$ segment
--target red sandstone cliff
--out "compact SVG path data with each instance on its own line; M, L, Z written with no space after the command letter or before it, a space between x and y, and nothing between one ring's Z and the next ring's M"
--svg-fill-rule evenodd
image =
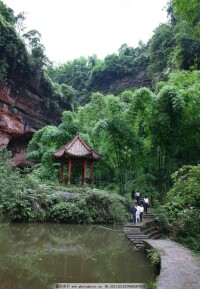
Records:
M41 97L32 93L25 88L19 92L15 87L14 83L10 82L5 84L0 81L0 149L6 147L12 151L14 164L18 166L25 166L30 164L25 160L25 152L26 152L28 143L31 138L33 133L38 129L48 124L58 124L60 119L61 112L59 109L47 108L47 104L44 98Z

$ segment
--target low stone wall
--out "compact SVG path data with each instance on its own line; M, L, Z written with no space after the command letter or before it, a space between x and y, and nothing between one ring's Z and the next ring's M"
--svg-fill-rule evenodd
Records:
M161 266L160 274L157 286L157 289L200 289L200 257L196 256L188 249L177 243L170 240L148 240L143 241L146 248L152 248L158 251L161 261L160 268Z

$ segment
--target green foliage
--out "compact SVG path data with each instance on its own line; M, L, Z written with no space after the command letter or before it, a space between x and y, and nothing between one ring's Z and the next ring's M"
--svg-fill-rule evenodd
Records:
M168 196L169 199L173 197L173 199L179 203L179 205L199 208L200 206L200 166L183 166L181 169L173 174L172 177L175 183L174 184L173 188L169 191Z
M17 34L14 27L14 16L12 10L10 9L0 1L0 53L1 57L0 64L1 62L0 73L0 79L4 81L9 77L13 77L17 74L18 81L21 81L22 79L27 80L27 75L26 74L30 72L30 65L28 59L28 55L24 44L20 38Z
M168 73L169 63L170 58L172 50L175 45L175 42L173 36L173 31L170 26L166 24L162 24L156 28L154 34L151 39L150 39L148 44L149 48L148 47L150 61L147 70L149 75L153 81L154 83L164 79L165 80Z
M48 188L43 187L34 179L30 176L23 177L17 169L13 167L11 160L11 156L9 152L3 149L0 153L0 190L1 212L2 216L8 220L13 221L43 221L44 215L43 208L46 208L51 202L50 198L46 192L46 188L48 191Z
M129 214L127 211L127 204L125 199L113 193L106 193L98 191L87 190L79 199L74 202L71 202L66 199L62 199L58 194L51 193L57 189L50 186L41 185L39 181L35 179L33 173L32 175L22 176L12 165L10 155L6 150L0 151L0 203L1 201L0 211L2 218L10 221L19 222L38 222L47 221L67 223L124 223L127 221Z
M24 26L23 22L25 19L23 12L15 17L12 10L0 1L0 56L1 54L0 63L0 80L5 83L8 82L12 84L12 94L19 94L23 95L25 88L32 93L39 95L44 101L44 111L46 108L46 114L54 112L52 113L59 115L62 107L68 109L72 109L72 108L67 99L63 99L60 91L58 92L55 90L51 80L45 75L44 69L49 63L49 61L45 54L45 49L41 42L41 34L36 30L32 30L20 35L23 30L24 33ZM19 32L16 31L16 27Z
M160 232L165 235L167 235L168 234L170 229L170 225L165 208L161 207L158 207L156 210L155 216L155 220Z
M9 220L14 221L29 221L34 220L35 215L32 209L31 203L26 199L24 199L20 198L20 199L10 201L10 200L4 203L3 212L3 213Z
M110 89L111 91L111 84L117 80L115 79L125 78L123 77L134 75L139 72L145 70L147 66L149 58L148 57L147 48L144 44L140 43L139 47L135 48L130 47L126 44L122 45L119 50L119 54L113 54L106 56L103 62L99 62L98 64L94 66L90 74L89 83L90 87L94 90L98 91L98 90L102 91Z
M200 4L198 0L187 1L185 0L173 0L172 3L178 16L188 21L191 26L192 26L193 30L193 34L199 39L200 27L200 18L199 16Z
M70 98L70 102L72 102L75 104L84 104L89 101L89 94L88 89L89 91L88 81L90 72L92 69L99 61L95 55L88 57L88 59L81 57L72 61L70 61L57 67L53 67L50 65L47 67L46 72L53 82L61 85L65 85L69 88L67 94Z
M198 158L200 146L200 133L198 128L199 118L199 103L200 99L199 90L199 71L187 72L189 71L184 71L171 74L169 80L165 85L163 84L154 103L152 118L150 125L150 131L152 136L153 146L155 146L157 152L158 170L156 174L156 177L158 181L158 191L166 191L170 189L171 185L171 174L184 164L195 164L198 162ZM164 183L166 187L162 187Z
M103 223L125 223L127 220L129 215L127 211L126 204L125 200L115 194L111 194L98 192L92 192L92 191L85 194L79 199L74 203L66 202L62 202L52 206L49 215L49 220L54 222L73 223L96 223L94 224Z
M200 68L200 56L199 58L200 44L198 35L199 29L199 20L198 11L199 5L197 0L191 1L184 1L174 0L169 2L167 10L170 18L169 22L165 24L161 24L156 28L152 37L146 45L140 41L137 48L130 47L126 44L122 44L117 53L107 55L104 60L98 60L95 54L87 59L83 57L79 58L56 67L49 66L47 72L53 81L60 84L65 84L72 87L77 91L76 95L72 98L77 105L82 105L89 102L91 93L98 91L105 93L113 93L118 94L122 89L120 86L121 82L124 89L135 89L136 82L134 78L143 72L145 84L147 80L148 86L151 79L151 85L155 88L158 82L167 80L171 72L182 69L189 70L195 70Z
M80 209L76 204L72 203L62 202L64 203L59 203L53 206L50 211L50 221L56 222L67 223L79 223L83 222L84 219L85 223L88 223L87 215L84 212L84 210L80 210Z
M10 197L14 198L21 194L21 190L23 189L23 184L19 176L19 171L13 167L11 160L11 155L8 151L4 150L0 151L0 173L1 177L0 178L0 197L2 201Z
M13 14L13 10L9 8L1 1L0 2L0 14L3 16L4 20L11 24L14 24L14 19L15 19Z
M159 276L157 276L155 281L151 283L151 287L149 288L153 289L156 289L158 285Z
M72 103L76 97L76 92L73 88L72 86L68 86L65 84L61 84L60 88L61 90L62 96L66 102L71 104L72 106ZM73 111L73 106L72 109Z
M122 44L117 53L106 56L104 60L99 60L95 54L87 58L82 57L78 58L56 67L53 67L46 56L44 46L40 43L41 35L36 29L23 33L23 41L16 32L14 25L15 24L20 33L24 30L23 22L25 19L23 12L15 17L12 10L1 2L0 8L1 42L0 44L1 62L0 76L3 81L10 77L22 81L26 80L28 87L31 87L32 91L43 92L48 95L48 91L45 91L44 69L54 84L65 85L71 88L71 92L67 94L67 99L70 98L67 109L72 109L80 104L82 105L89 102L91 92L97 91L106 92L117 93L116 87L116 83L125 79L126 84L129 89L128 78L132 83L132 78L141 72L145 75L148 74L151 79L153 86L161 80L166 80L171 70L184 69L190 70L199 69L200 65L199 54L200 45L198 36L199 28L199 18L197 14L199 5L197 0L191 2L175 0L170 2L169 1L168 12L171 18L171 22L167 24L162 24L157 27L152 37L146 45L140 41L137 48L130 47L126 44ZM57 96L58 90L52 89L49 98L55 97L59 99L62 95L60 88ZM28 43L28 52L25 50L24 41Z
M37 164L38 174L41 178L45 177L55 180L59 166L55 166L51 157L52 152L64 145L79 132L85 141L102 155L101 161L96 165L95 174L95 179L97 186L112 184L118 184L120 193L125 194L130 193L130 183L136 188L150 197L154 195L155 190L160 194L159 199L164 199L166 193L172 185L171 174L176 171L178 167L186 163L195 164L198 160L198 156L200 152L199 133L198 125L199 121L199 103L200 99L199 90L199 71L184 71L171 74L168 82L162 82L157 96L150 90L146 88L126 92L123 97L117 97L113 95L104 95L100 93L92 93L91 102L73 112L63 112L62 123L57 127L48 126L38 131L30 142L28 155L42 164ZM124 97L128 93L129 102L124 102Z
M147 256L150 260L150 262L154 265L159 265L160 263L160 257L158 252L154 249L149 249L151 250L147 250L148 254Z
M200 215L199 214L200 200L199 198L200 194L199 190L200 184L200 166L184 166L172 176L174 180L174 185L167 195L167 203L161 207L156 208L156 221L160 229L164 234L169 235L173 239L185 245L196 252L200 252L199 241L200 232L199 219Z

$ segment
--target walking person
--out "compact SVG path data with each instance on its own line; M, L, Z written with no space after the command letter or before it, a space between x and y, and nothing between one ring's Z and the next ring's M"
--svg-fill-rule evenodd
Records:
M137 190L135 194L137 205L139 205L140 194Z
M144 211L146 214L148 209L149 203L149 199L146 197L144 197Z
M140 222L144 221L143 220L144 208L141 204L140 206Z
M136 205L137 212L136 213L136 223L139 222L140 222L140 206Z
M133 206L132 204L131 209L131 216L132 224L134 224L135 226L136 222L136 214L137 210L134 204Z
M135 198L135 193L136 193L134 189L131 191L131 195L133 202Z
M142 206L140 205L144 206L144 198L141 196L140 195L139 202L139 206Z

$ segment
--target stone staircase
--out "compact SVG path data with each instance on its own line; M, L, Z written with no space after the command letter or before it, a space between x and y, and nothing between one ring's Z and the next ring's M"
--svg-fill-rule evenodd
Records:
M135 224L137 225L128 224L125 226L123 231L126 236L136 248L140 248L142 245L144 240L147 239L158 239L162 237L158 230L154 219L154 215L151 213L147 213L144 217L144 221L140 223Z
M145 224L141 226L141 231L147 236L148 236L149 239L159 239L163 236L162 235L159 231L157 227L154 219L153 218L148 220L144 223Z
M123 231L126 236L131 242L135 247L139 247L143 244L143 240L146 239L148 239L148 236L144 235L141 231L140 229L140 225L133 225L129 224L125 226Z

